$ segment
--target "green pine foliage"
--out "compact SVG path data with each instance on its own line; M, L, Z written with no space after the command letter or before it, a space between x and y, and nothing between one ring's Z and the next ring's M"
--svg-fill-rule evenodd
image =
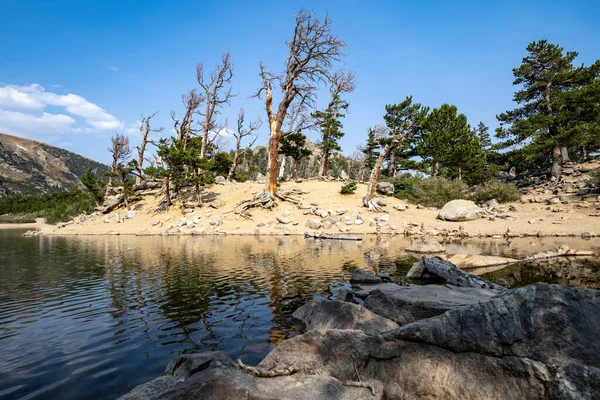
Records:
M563 147L580 149L582 153L597 150L600 116L600 59L589 67L573 65L578 53L573 51L565 52L562 47L542 40L527 45L527 54L521 65L513 70L514 80L513 84L519 86L514 96L514 101L520 106L497 116L501 125L496 131L497 137L502 140L499 147L508 148L517 145L522 155L523 160L543 159L546 164L552 163L552 175L559 176L561 160L559 148Z
M342 195L353 194L354 194L357 188L357 182L355 181L351 181L343 185L342 186L340 192Z
M379 148L380 150L381 145L377 139L375 129L369 127L367 141L365 146L363 150L365 167L367 171L371 171L373 168L380 154Z
M484 153L480 140L474 130L472 130L464 114L459 114L456 106L443 103L441 107L433 109L425 118L420 131L416 138L416 146L418 155L430 166L430 170L433 177L442 176L452 179L462 179L471 184L480 182L485 179L484 164L485 164Z
M92 168L88 168L85 172L80 179L81 183L85 186L89 193L93 196L95 200L98 205L103 202L104 194L104 189L106 185L105 181L97 177Z
M300 132L296 132L285 135L281 138L279 150L279 154L286 156L292 157L294 161L294 177L297 177L298 171L298 167L301 160L311 155L312 153L309 149L305 148L306 140L306 136Z

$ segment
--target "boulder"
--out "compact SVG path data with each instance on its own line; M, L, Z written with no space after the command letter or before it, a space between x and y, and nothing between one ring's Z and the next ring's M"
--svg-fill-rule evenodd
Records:
M350 278L350 284L364 283L369 284L378 283L382 283L383 281L381 278L376 276L372 273L367 271L356 269L352 274Z
M403 286L392 284L386 284L372 290L365 299L365 307L382 317L392 320L401 325L442 314L447 311L457 309L482 302L488 301L497 294L488 290L473 288L454 287L449 285L413 285Z
M376 191L381 194L390 196L394 195L394 186L392 183L388 182L378 182L376 185Z
M425 254L444 253L446 250L446 248L438 242L434 241L426 241L424 242L417 242L406 248L406 252L411 252Z
M297 309L292 315L303 323L306 330L350 329L355 329L360 330L368 334L375 335L399 327L395 322L375 314L364 307L349 302L333 300L315 300Z
M451 254L453 255L440 256L455 265L457 267L463 269L467 269L485 267L504 265L512 264L519 261L515 259L495 256L491 256L472 254Z
M476 205L473 201L467 200L453 200L447 203L446 203L438 215L438 219L449 221L470 221L479 218L484 212L484 210Z
M407 208L405 204L398 204L394 206L394 210L395 209L399 211L406 211Z
M223 185L227 183L226 179L222 176L216 176L215 179L215 183Z
M132 210L128 210L125 217L127 219L131 219L136 215L136 211Z

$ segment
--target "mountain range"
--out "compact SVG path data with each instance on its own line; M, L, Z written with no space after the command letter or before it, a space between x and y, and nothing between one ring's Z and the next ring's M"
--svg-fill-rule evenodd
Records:
M51 190L58 191L67 190L74 187L84 188L79 179L87 169L92 168L98 175L108 171L108 166L64 149L40 142L32 140L0 133L0 197L10 194L40 194Z

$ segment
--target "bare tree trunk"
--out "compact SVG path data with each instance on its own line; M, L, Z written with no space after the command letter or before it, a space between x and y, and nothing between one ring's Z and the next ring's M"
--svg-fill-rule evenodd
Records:
M440 169L440 165L439 162L434 162L432 166L432 177L436 178L439 174Z
M390 167L389 176L391 177L395 177L396 175L396 153L395 151L391 153L390 158Z
M568 149L566 146L562 146L561 149L562 162L563 164L569 162L569 154Z
M268 147L267 175L265 190L267 192L273 196L277 196L277 189L278 167L278 158L280 139L280 134L274 130L272 126Z
M128 200L128 196L125 192L123 198L123 200L125 205L128 210L131 210L130 205Z
M320 166L319 175L319 177L325 177L327 173L327 169L329 158L329 149L324 149L322 155Z
M168 176L167 175L164 179L165 194L166 204L167 202L166 206L168 207L172 205L172 203L170 195L170 180Z
M367 192L362 201L362 206L369 208L369 210L378 212L382 210L380 208L373 200L376 191L376 187L380 173L381 168L384 162L396 148L399 144L399 139L395 139L388 144L384 150L379 156L371 172L367 189Z
M562 172L562 159L561 148L557 146L553 148L552 153L553 159L553 163L551 171L551 176L552 176L558 179L561 176Z
M587 160L588 159L588 155L587 148L586 146L583 146L582 150L583 156L583 160Z
M285 177L285 167L287 159L285 155L283 156L282 157L282 161L280 165L279 166L278 179L283 180Z
M239 137L236 142L236 147L233 159L233 161L226 179L229 183L230 182L236 170L238 164L238 160L240 155L240 150L239 152L241 141L241 137Z
M298 177L298 172L299 160L294 160L292 175L293 175L293 179L297 179Z

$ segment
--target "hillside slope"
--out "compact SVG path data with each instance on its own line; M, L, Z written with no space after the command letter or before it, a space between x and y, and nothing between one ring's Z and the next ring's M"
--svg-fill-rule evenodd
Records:
M108 166L63 149L43 143L0 133L0 197L9 194L21 193L28 194L39 194L51 190L65 190L75 186L82 187L79 178L89 167L98 173L102 173L108 170Z

